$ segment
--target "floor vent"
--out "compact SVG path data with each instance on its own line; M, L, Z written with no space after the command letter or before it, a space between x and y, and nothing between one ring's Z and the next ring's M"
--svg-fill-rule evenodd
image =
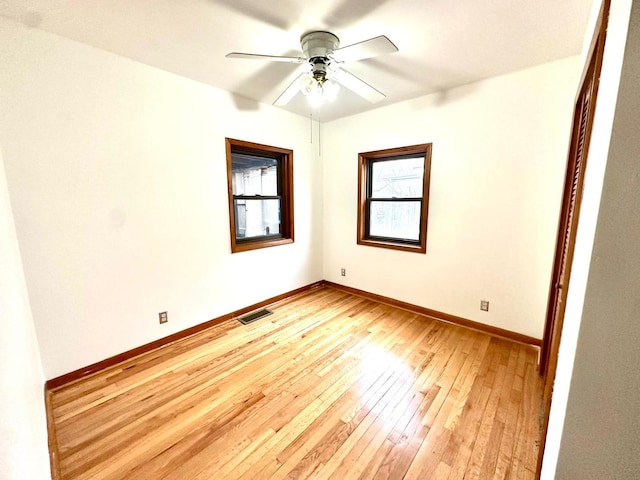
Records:
M240 322L246 325L274 313L266 309L262 309L239 318Z

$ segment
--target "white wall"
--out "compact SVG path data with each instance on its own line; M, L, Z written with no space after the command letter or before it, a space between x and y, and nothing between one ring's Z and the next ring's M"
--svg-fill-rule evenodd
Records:
M44 380L22 266L6 182L2 157L0 152L0 326L2 333L0 337L0 476L3 480L42 479L50 478L46 418L44 404Z
M584 187L569 288L552 402L541 477L543 480L555 478L558 457L574 364L577 343L580 330L589 272L591 265L596 226L602 193L603 183L615 112L630 15L632 0L612 0L608 28L593 127L585 174ZM598 0L593 3L590 25L586 32L581 64L585 65L589 47L593 37L596 20L603 0Z
M46 378L52 378L234 310L322 279L321 216L321 171L317 157L317 145L310 144L309 119L235 98L223 91L47 33L0 18L0 134L17 231ZM294 149L295 244L231 255L230 250L225 150L225 136ZM167 310L170 323L159 326L158 312Z
M575 57L371 111L323 125L324 205L324 279L538 338L542 337L574 97L581 66L579 57ZM356 245L357 154L361 152L428 142L433 142L430 199L426 255ZM490 312L480 312L480 299L490 300ZM340 277L341 267L347 268L347 277Z

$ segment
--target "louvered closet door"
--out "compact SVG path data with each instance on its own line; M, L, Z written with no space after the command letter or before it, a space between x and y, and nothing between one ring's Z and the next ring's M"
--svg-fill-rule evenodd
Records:
M578 146L573 167L573 180L571 184L570 202L567 214L566 225L565 231L563 237L562 250L559 273L555 287L556 300L553 313L554 321L559 316L564 316L566 293L567 268L569 261L569 244L572 233L577 226L576 201L579 185L582 179L585 134L589 108L590 88L588 97L585 95L582 106L582 113L580 121Z
M567 293L566 288L568 283L575 239L586 157L588 145L587 134L591 114L593 89L595 81L592 73L586 80L581 93L577 99L572 138L572 146L566 172L563 208L560 220L552 285L550 294L546 328L548 333L552 333L563 320ZM549 350L554 350L553 345L548 346L552 348L543 349L541 356L541 374L546 375L550 363ZM559 338L554 338L551 343L559 342Z
M584 177L596 104L600 76L604 52L610 5L610 0L603 0L588 58L588 66L580 85L574 108L574 114L563 196L549 296L544 335L540 356L540 374L544 376L544 387L541 411L541 436L538 457L537 474L539 479L544 453L549 422L549 415L556 374L560 339L563 327L567 295L569 284L579 216Z

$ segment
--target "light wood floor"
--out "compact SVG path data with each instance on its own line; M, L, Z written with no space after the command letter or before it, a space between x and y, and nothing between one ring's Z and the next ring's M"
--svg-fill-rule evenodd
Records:
M541 393L533 348L434 320L328 288L320 288L275 304L272 315L247 326L229 321L59 389L52 396L63 479L137 479L222 480L286 478L349 479L450 479L535 478L538 436L538 415Z

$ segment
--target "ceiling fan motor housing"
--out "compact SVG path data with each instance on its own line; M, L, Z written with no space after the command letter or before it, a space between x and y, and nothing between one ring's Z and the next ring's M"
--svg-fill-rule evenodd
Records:
M327 58L328 54L337 49L339 45L339 38L330 32L318 31L305 34L301 38L301 44L304 55L311 60L318 57Z
M307 57L312 68L313 77L322 83L326 78L327 70L327 66L329 62L328 54L337 49L339 45L339 38L330 32L320 31L316 31L305 34L301 38L301 44L304 55Z

